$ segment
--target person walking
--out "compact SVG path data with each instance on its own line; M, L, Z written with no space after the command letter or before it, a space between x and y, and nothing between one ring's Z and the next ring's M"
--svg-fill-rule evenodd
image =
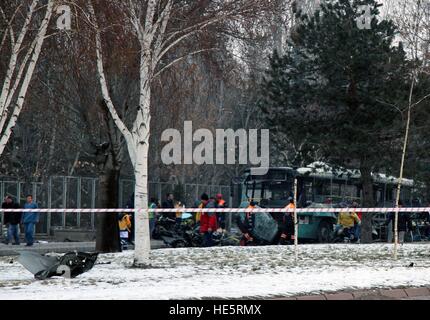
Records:
M20 245L19 232L19 224L21 220L22 214L21 212L8 212L4 214L4 222L7 227L7 236L4 242L7 245L14 240L13 245ZM13 201L12 196L7 196L2 204L2 209L18 209L19 205Z
M22 222L24 225L24 230L25 236L26 246L33 246L34 242L34 238L35 226L39 221L39 213L37 212L30 211L28 212L24 212L22 216ZM26 200L26 202L24 206L24 209L37 209L38 205L34 202L33 203L33 199L32 195L27 195Z

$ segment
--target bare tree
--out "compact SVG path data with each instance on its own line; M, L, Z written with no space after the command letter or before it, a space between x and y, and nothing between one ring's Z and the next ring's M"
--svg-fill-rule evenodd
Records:
M109 94L107 80L104 70L104 59L101 32L93 5L89 4L89 11L96 29L96 46L98 73L103 97L115 124L123 134L134 170L135 178L136 235L135 266L144 266L148 264L150 247L149 236L148 212L138 210L148 208L148 157L151 116L150 112L151 98L151 85L154 79L165 70L190 55L202 52L199 48L190 52L184 56L168 59L168 53L184 41L203 32L209 27L219 22L257 13L267 7L267 3L263 1L198 1L193 3L169 0L162 0L134 1L130 0L124 3L118 4L118 10L124 14L126 24L132 28L140 49L140 76L139 103L138 107L134 112L135 116L131 130L127 127L126 123L120 118Z
M0 96L0 155L2 154L9 140L23 107L28 88L34 72L47 32L48 27L54 8L54 0L49 0L46 6L45 15L39 26L37 23L35 14L38 10L39 0L32 0L27 12L25 12L27 1L17 6L11 17L7 19L6 10L7 3L3 3L0 9L1 16L6 23L6 27L3 33L0 45L0 51L5 50L7 39L9 39L9 52L3 55L9 57L2 88ZM15 28L21 15L25 17L20 30L16 33ZM36 29L36 35L31 39L27 39L30 34L30 31Z

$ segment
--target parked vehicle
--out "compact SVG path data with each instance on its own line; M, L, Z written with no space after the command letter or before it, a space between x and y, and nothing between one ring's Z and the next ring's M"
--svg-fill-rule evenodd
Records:
M359 203L362 192L360 171L340 168L335 169L322 162L315 162L306 167L300 168L282 167L262 168L262 174L252 174L250 169L245 169L243 176L233 179L233 191L234 203L241 207L247 207L251 200L262 208L284 208L288 203L288 199L294 196L293 189L295 179L297 179L297 207L330 208L343 201L355 201ZM332 241L333 232L337 217L336 213L321 212L317 213L298 213L299 227L299 240L306 240L316 242L328 243ZM379 206L391 206L395 192L397 178L375 173L372 176L375 188L374 193ZM409 179L402 179L401 197L408 203L412 201L414 181Z

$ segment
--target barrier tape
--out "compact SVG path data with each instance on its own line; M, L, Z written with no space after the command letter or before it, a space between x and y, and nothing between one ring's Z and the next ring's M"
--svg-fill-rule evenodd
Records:
M294 209L288 208L239 208L186 208L152 209L74 209L69 208L67 209L0 209L0 213L23 213L27 212L50 213L123 213L146 212L173 213L179 212L186 213L184 212L191 213L203 212L214 213L226 213L253 212L257 213L270 212L294 212ZM351 212L368 213L405 212L409 213L422 212L430 212L430 207L411 208L396 208L393 207L389 208L296 208L297 213L328 213Z

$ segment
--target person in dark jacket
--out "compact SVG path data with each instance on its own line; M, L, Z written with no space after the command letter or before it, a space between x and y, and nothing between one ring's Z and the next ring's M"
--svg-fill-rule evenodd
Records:
M255 213L251 211L247 211L249 212L245 212L245 218L242 220L240 216L238 214L236 223L243 235L241 240L240 243L241 246L251 245L254 241L253 232L255 225ZM254 209L256 206L255 202L251 201L247 209Z
M175 199L173 193L168 193L166 196L166 200L163 202L162 207L162 208L167 209L174 209L175 207ZM174 212L170 212L166 213L163 213L163 216L170 218L174 220L176 219L176 213Z
M30 211L29 212L25 212L22 216L22 222L24 225L25 238L26 242L26 246L32 246L34 242L34 236L35 226L39 221L39 213ZM37 205L34 201L33 203L33 199L32 195L27 195L26 200L26 202L24 206L24 209L37 209L38 207Z
M3 243L8 244L14 240L13 245L19 245L20 243L18 229L19 231L19 226L22 216L22 212L16 213L8 212L4 214L4 222L7 227L7 238ZM7 196L2 204L2 209L17 209L19 208L18 204L14 203L12 197Z
M398 217L398 239L399 243L403 243L404 241L404 237L406 233L408 230L412 230L412 222L410 214L405 212L399 212ZM388 215L387 220L385 224L388 225L391 221L392 225L392 228L393 232L390 242L394 241L395 216L395 212L390 212ZM403 207L403 202L399 201L399 208Z
M291 244L294 240L294 234L295 230L294 225L293 212L284 212L280 230L281 232L279 244ZM294 200L295 199L289 198L289 204L285 207L288 209L295 209L295 205Z
M219 193L220 194L217 194L215 199L216 207L222 209L226 208L227 205L225 200L223 199L223 195ZM226 218L226 214L225 212L219 213L217 213L217 216L218 224L222 230L226 228L225 220L226 222L225 216Z
M273 241L273 245L279 244L283 245L290 244L294 241L294 216L292 212L272 212L271 215L278 224L278 232L276 236ZM292 197L288 197L288 204L285 208L294 209L295 207L294 201Z
M217 229L217 217L215 212L202 212L200 216L200 232L203 237L203 241L202 245L205 247L209 247L213 246L213 240L212 235ZM207 194L203 193L201 197L201 208L216 208L215 202L212 199L210 200Z

